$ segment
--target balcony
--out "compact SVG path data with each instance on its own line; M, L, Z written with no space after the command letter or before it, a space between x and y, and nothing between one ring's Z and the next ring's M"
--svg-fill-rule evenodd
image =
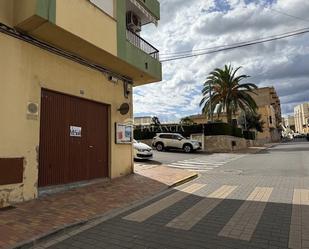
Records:
M92 0L69 0L65 1L59 0L19 0L14 2L10 26L14 27L19 31L57 48L73 54L89 62L100 66L122 75L134 81L136 85L159 81L162 77L161 63L159 61L159 52L150 44L135 34L126 34L126 14L128 10L134 10L142 16L142 24L145 25L150 22L157 22L160 12L158 0L141 1L137 0L106 0L102 1Z
M158 50L145 40L135 33L127 29L126 32L126 37L129 42L135 46L140 49L144 52L149 55L153 58L157 60L159 60L159 50Z

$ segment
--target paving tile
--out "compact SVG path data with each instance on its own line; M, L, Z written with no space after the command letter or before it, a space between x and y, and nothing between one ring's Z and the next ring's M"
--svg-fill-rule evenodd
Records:
M169 227L180 229L188 230L190 229L203 218L218 205L220 204L222 200L226 198L230 194L238 187L236 186L228 186L224 185L209 195L208 194L208 198L205 198L177 217L168 223L166 226Z
M249 241L256 228L266 206L266 202L267 202L272 192L273 188L266 188L256 187L252 193L248 197L246 202L241 206L224 228L220 231L219 236L227 237L236 239L240 239ZM243 231L242 233L237 231L237 229Z
M131 175L126 177L116 179L109 182L99 183L60 193L43 197L39 199L15 205L16 209L11 210L0 213L0 248L12 246L35 237L52 231L53 229L60 228L66 225L93 218L116 209L125 207L136 202L152 196L168 188L166 184L158 181L151 178L154 173L152 172L147 173L147 177L140 174ZM168 177L170 183L179 181L180 177L185 177L185 172L180 173L176 170L174 179L172 173L173 169L169 169ZM158 177L159 173L157 172L154 178Z

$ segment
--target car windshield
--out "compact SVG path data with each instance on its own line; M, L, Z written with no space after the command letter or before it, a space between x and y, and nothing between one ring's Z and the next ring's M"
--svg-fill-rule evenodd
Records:
M181 135L177 135L177 138L186 139Z

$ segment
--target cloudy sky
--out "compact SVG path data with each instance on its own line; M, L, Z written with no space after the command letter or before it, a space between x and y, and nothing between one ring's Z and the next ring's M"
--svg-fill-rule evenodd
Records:
M250 81L255 83L259 86L274 86L281 99L283 115L293 112L293 107L299 103L309 101L309 33L300 36L219 53L170 62L163 63L163 82L138 87L134 88L134 116L153 115L159 116L161 121L175 121L182 117L193 114L200 113L199 103L201 98L201 90L203 82L210 71L217 67L223 67L225 63L243 67L241 72L251 76ZM142 34L144 38L160 50L161 58L174 52L202 49L208 48L261 38L309 27L309 4L309 0L174 0L160 0L161 6L161 20L157 29L154 25L147 25ZM297 17L308 20L299 20L277 12L279 11Z

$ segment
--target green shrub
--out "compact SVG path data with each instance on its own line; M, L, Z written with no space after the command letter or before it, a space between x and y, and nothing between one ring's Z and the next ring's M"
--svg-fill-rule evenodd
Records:
M137 140L151 139L156 136L157 133L178 133L186 137L190 137L191 134L203 133L204 129L204 136L224 135L228 135L238 137L243 137L242 129L240 128L234 127L226 123L211 123L207 124L181 125L176 124L174 125L164 125L156 126L152 125L148 126L139 126L135 127L134 132L134 138Z
M245 139L254 140L256 139L256 135L255 132L251 131L243 131L243 135Z
M232 127L232 134L233 136L242 138L243 137L243 133L241 128L236 127Z
M185 137L190 137L191 134L202 133L203 133L203 125L193 124L195 125L184 125L172 124L170 125L164 125L156 126L152 125L148 126L139 126L135 127L134 132L134 138L137 140L152 139L158 133L177 133L182 135Z
M204 132L205 136L225 135L228 135L238 137L243 137L241 128L234 127L230 125L227 123L210 123L204 125Z

